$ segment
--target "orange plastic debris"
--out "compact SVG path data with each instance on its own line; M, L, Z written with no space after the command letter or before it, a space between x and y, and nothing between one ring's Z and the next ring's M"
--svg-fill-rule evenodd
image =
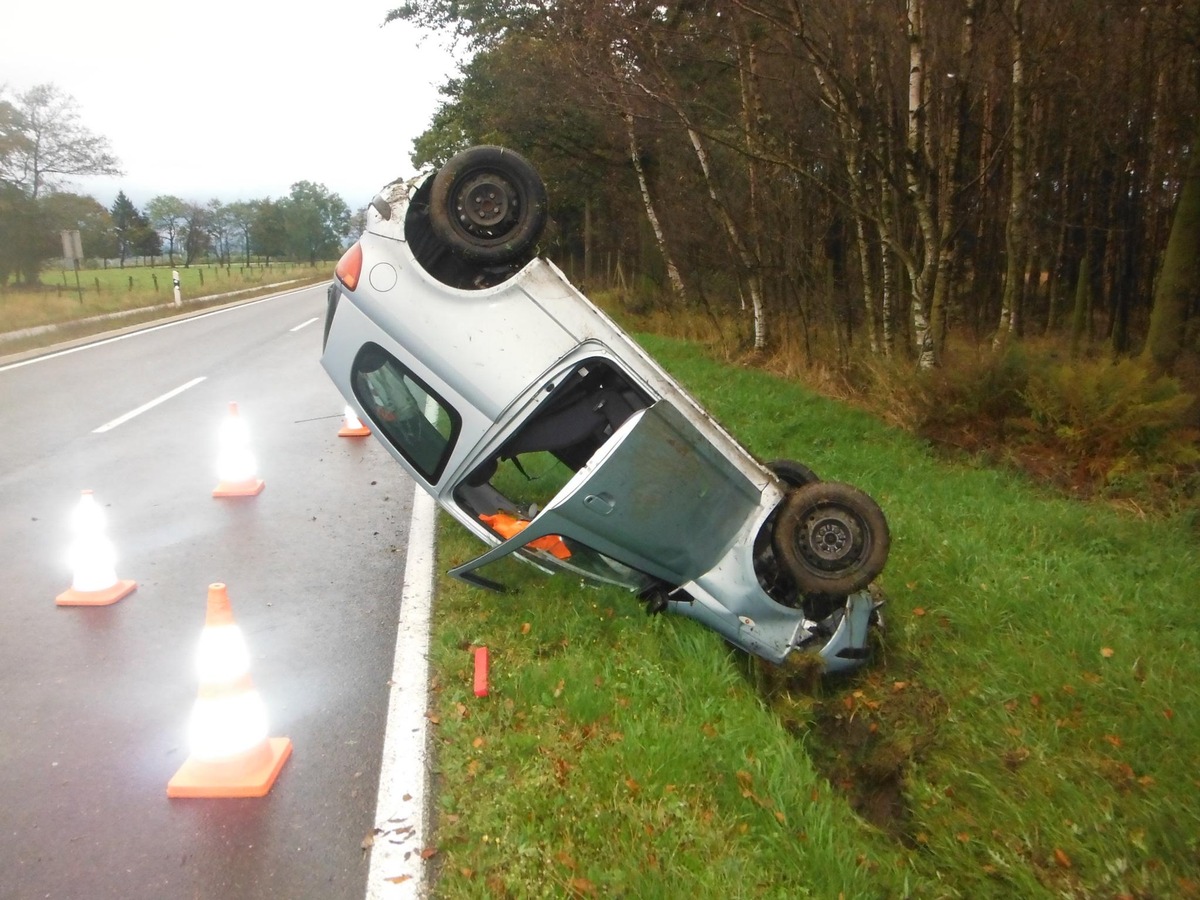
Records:
M487 696L489 691L488 683L489 653L487 647L477 647L474 652L474 682L473 686L475 696L480 697Z
M493 515L482 514L478 517L506 539L510 539L521 532L531 523L527 520L519 519L505 513L497 513ZM564 560L570 558L571 552L561 537L556 535L546 535L530 542L526 546L549 552L557 558Z

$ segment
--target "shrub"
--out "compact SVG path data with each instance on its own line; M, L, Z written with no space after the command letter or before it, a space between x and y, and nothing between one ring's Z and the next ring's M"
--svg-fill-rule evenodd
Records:
M1137 360L1123 359L1117 362L1097 361L1042 367L1031 372L1023 396L1028 408L1032 432L1061 444L1067 450L1085 457L1112 460L1114 470L1126 469L1135 461L1145 466L1191 466L1200 461L1195 431L1187 421L1196 399L1182 391L1178 382L1166 376L1156 376Z

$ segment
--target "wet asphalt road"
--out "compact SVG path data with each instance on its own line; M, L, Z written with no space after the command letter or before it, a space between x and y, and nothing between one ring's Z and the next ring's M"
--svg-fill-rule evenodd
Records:
M361 898L369 862L361 846L373 819L413 486L375 441L336 437L344 404L318 364L325 290L319 285L5 371L0 363L0 535L4 579L0 594L0 898ZM248 800L167 800L165 785L187 756L186 720L197 691L192 658L204 619L207 585L223 580L251 651L252 676L269 709L271 735L292 738L294 751L268 797ZM118 552L117 575L139 582L136 592L112 607L57 608L53 599L71 585L69 517L83 489L94 489ZM231 400L247 422L266 489L254 499L215 500L217 433ZM201 376L205 380L102 434L93 430Z

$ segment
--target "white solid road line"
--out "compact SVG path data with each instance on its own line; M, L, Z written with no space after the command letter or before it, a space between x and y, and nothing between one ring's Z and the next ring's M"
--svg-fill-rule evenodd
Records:
M156 406L168 400L205 380L206 376L200 376L140 406L135 409L104 424L93 430L94 434L104 433L111 430Z
M414 484L413 509L409 531L396 644L381 765L375 823L366 894L367 900L395 900L422 897L426 895L426 860L422 857L427 835L426 803L429 771L427 757L427 719L430 619L434 572L434 529L437 507L433 497Z
M319 321L319 317L314 317L294 327L289 330L291 332L296 332L313 323Z

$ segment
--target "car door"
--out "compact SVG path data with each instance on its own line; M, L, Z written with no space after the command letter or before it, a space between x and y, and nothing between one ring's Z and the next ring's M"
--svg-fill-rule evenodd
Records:
M660 400L634 413L570 480L523 531L449 573L470 582L495 588L500 586L481 575L479 570L545 536L562 536L578 562L589 553L672 585L685 584L710 569L728 550L758 506L760 491L668 401Z

